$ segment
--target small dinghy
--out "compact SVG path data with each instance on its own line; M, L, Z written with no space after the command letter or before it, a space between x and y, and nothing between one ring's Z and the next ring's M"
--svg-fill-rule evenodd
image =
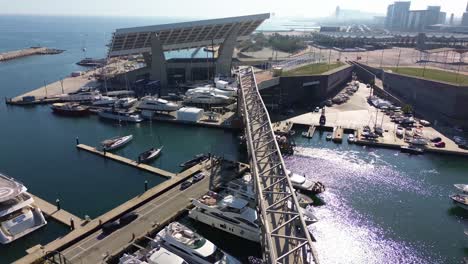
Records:
M116 137L109 139L107 139L101 142L102 149L106 151L118 149L118 148L122 147L128 143L133 139L133 135L126 135L128 136Z
M164 147L162 147L157 149L153 148L152 148L142 153L138 156L138 162L141 163L146 163L151 161L157 158L160 154L163 148Z

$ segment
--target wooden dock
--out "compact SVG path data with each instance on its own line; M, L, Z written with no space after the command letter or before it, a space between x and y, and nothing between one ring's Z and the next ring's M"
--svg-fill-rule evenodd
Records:
M79 149L87 151L106 158L114 160L127 165L152 173L168 178L171 178L176 176L176 174L142 163L138 163L137 161L111 153L112 152L105 152L98 150L94 147L83 144L78 144L76 147Z
M80 227L83 222L84 221L80 218L63 209L57 210L57 206L50 203L32 194L31 194L36 204L46 216L53 218L55 220L68 226L71 226L71 219L73 219L74 223L74 228L76 228Z
M342 127L336 127L333 133L333 134L332 138L333 142L337 143L341 143L343 138L343 135L344 131Z
M304 132L303 132L302 136L308 138L312 138L315 132L316 128L316 126L312 125L310 125L308 131Z

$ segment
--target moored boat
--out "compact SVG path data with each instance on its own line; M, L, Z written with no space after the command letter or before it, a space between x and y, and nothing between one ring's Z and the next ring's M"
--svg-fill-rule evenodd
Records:
M151 161L155 159L160 155L163 148L164 147L162 147L157 149L153 148L152 148L142 153L138 156L138 162L141 163L146 163Z
M27 192L27 188L21 183L12 178L6 176L0 173L0 244L7 244L32 232L46 225L47 223L40 208L35 203L33 196Z
M107 151L112 150L118 149L118 148L122 147L127 144L133 139L133 135L126 135L128 136L116 137L109 139L107 139L101 142L101 145L103 149Z
M180 168L181 167L185 168L193 166L199 163L207 158L207 155L205 154L197 154L194 158L185 162L180 164Z
M411 146L401 146L400 148L401 152L405 153L414 154L423 154L424 152L425 151L421 148L410 145Z
M464 194L457 194L450 196L450 197L456 205L466 210L468 210L468 195Z
M466 194L468 194L468 185L466 184L454 184L454 187Z
M71 116L85 116L89 114L90 114L89 108L85 106L81 106L80 104L74 103L53 103L51 107L54 113L62 115Z
M143 121L143 120L140 115L130 111L121 111L113 109L108 109L110 110L103 110L98 112L99 117L107 119L121 121L132 122L137 123Z

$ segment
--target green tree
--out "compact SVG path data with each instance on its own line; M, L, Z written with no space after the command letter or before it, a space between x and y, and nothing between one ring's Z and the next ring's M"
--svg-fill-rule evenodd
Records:
M402 109L403 113L408 114L412 113L413 111L413 107L411 105L407 104L405 105L404 105Z

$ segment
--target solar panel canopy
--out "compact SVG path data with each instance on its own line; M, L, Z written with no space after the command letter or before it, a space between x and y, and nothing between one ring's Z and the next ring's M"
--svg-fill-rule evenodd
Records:
M262 22L271 16L267 13L261 14L235 17L187 22L168 24L118 29L114 32L111 43L109 47L109 57L143 53L151 51L151 36L154 32L158 36L162 44L164 51L186 49L212 45L213 44L217 45L223 43L229 33L235 26L239 26L239 30L237 40L240 41L247 39L249 35L253 33Z

